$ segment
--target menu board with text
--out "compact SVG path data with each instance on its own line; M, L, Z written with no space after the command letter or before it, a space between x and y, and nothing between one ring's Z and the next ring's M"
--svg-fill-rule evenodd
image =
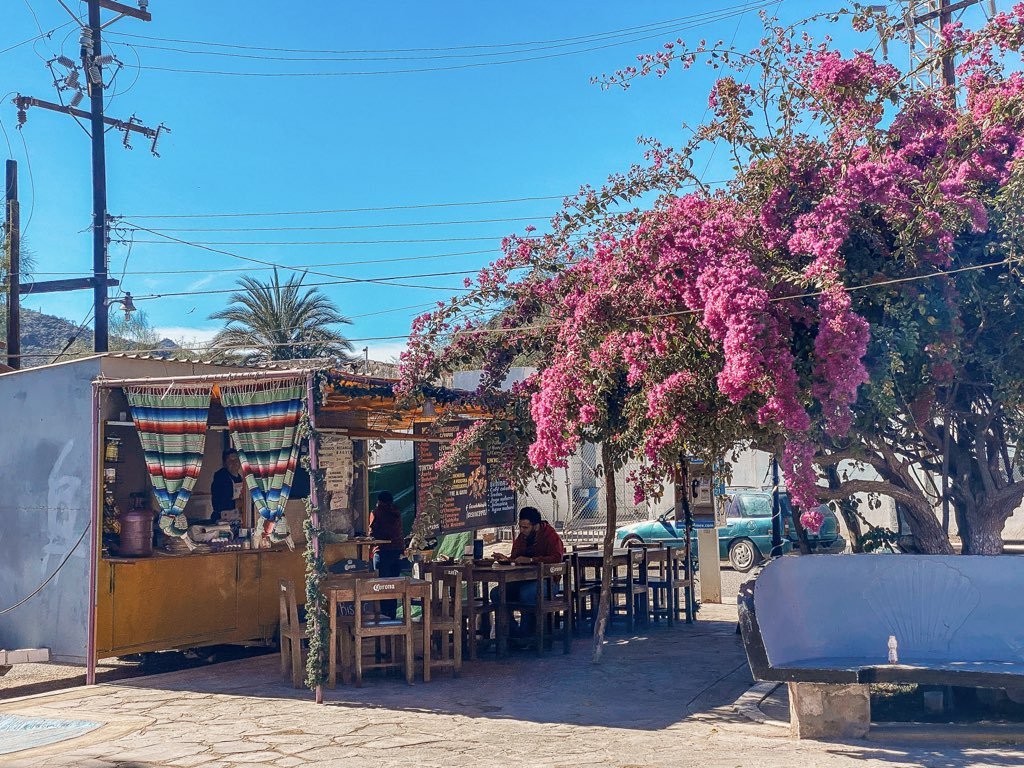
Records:
M498 476L495 464L489 461L485 450L475 447L467 456L465 461L448 475L446 489L440 500L440 530L446 533L513 524L516 516L516 494L509 482ZM450 441L460 430L468 426L470 422L457 422L430 430L430 436L439 440L424 440L415 442L417 510L423 509L429 504L438 502L431 498L431 491L439 482L439 473L434 465L448 453ZM415 424L414 435L424 436L428 432L425 424Z

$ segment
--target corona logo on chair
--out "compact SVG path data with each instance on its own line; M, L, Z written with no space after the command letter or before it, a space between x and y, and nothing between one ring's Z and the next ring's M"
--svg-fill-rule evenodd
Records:
M391 591L395 590L395 584L375 584L372 588L374 592Z

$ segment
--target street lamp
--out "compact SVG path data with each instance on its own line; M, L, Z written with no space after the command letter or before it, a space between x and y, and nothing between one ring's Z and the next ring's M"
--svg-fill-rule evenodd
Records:
M106 299L105 304L108 308L113 304L121 304L121 309L124 313L126 322L130 321L131 315L138 308L134 305L130 291L126 292L123 297L115 297Z

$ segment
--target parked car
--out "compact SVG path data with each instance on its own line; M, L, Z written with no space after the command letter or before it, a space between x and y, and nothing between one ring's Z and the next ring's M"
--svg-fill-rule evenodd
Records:
M740 572L747 572L770 554L772 537L772 494L766 491L733 489L728 491L727 526L718 530L720 560L728 560L734 569ZM633 543L662 542L683 543L685 536L685 522L675 520L674 511L668 511L654 520L640 522L620 527L616 531L616 546L625 547ZM820 509L825 519L819 534L807 534L811 551L819 553L845 551L846 542L839 532L838 518L825 504ZM797 534L791 523L791 508L788 494L782 493L780 499L784 529L783 553L798 547ZM697 538L695 532L690 544L696 557Z

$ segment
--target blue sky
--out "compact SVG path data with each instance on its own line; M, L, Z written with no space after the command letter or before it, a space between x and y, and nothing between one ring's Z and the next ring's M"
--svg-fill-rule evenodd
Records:
M219 326L207 316L225 305L228 295L197 293L230 289L240 273L268 277L261 265L168 240L199 242L252 259L288 265L321 264L307 282L475 270L492 259L501 237L532 222L445 223L466 220L535 218L539 228L558 207L558 200L258 218L136 218L153 215L371 208L563 195L640 159L636 136L652 135L674 146L686 139L680 123L700 121L714 72L704 67L638 83L628 91L598 89L589 77L633 63L632 58L678 36L735 39L738 45L754 46L761 30L756 9L739 14L744 0L693 2L399 2L375 4L312 2L151 0L152 23L124 19L109 28L113 51L123 62L107 115L170 126L154 158L141 136L127 152L114 131L107 138L109 212L164 235L136 231L126 269L127 245L111 245L111 270L135 296L185 292L191 295L139 301L154 326L175 338L207 339ZM0 117L21 172L22 224L41 279L87 275L91 269L89 140L71 118L33 108L19 137L9 95L0 106ZM322 288L354 322L344 330L380 360L395 354L408 330L411 317L462 284L462 275L399 279L404 286L359 283ZM53 100L54 90L43 60L61 52L77 57L77 30L66 26L47 39L0 54L1 89ZM4 0L0 18L0 51L43 31L71 21L56 0ZM90 310L91 292L26 297L24 305L81 322ZM345 72L462 67L404 74L280 77L228 76L138 69L142 66L243 72ZM354 54L301 54L138 39L126 34L271 48L392 51ZM790 21L837 6L818 0L783 0L779 16ZM689 20L590 41L564 41L685 17ZM723 152L708 163L708 179L727 178L728 162ZM874 43L836 24L836 39L866 47ZM372 61L272 61L266 56L380 60ZM209 50L234 56L204 56L141 46ZM314 245L288 243L368 240L415 241ZM713 22L684 30L696 14L715 14ZM186 231L182 228L241 228L236 232ZM521 48L454 48L525 43Z

